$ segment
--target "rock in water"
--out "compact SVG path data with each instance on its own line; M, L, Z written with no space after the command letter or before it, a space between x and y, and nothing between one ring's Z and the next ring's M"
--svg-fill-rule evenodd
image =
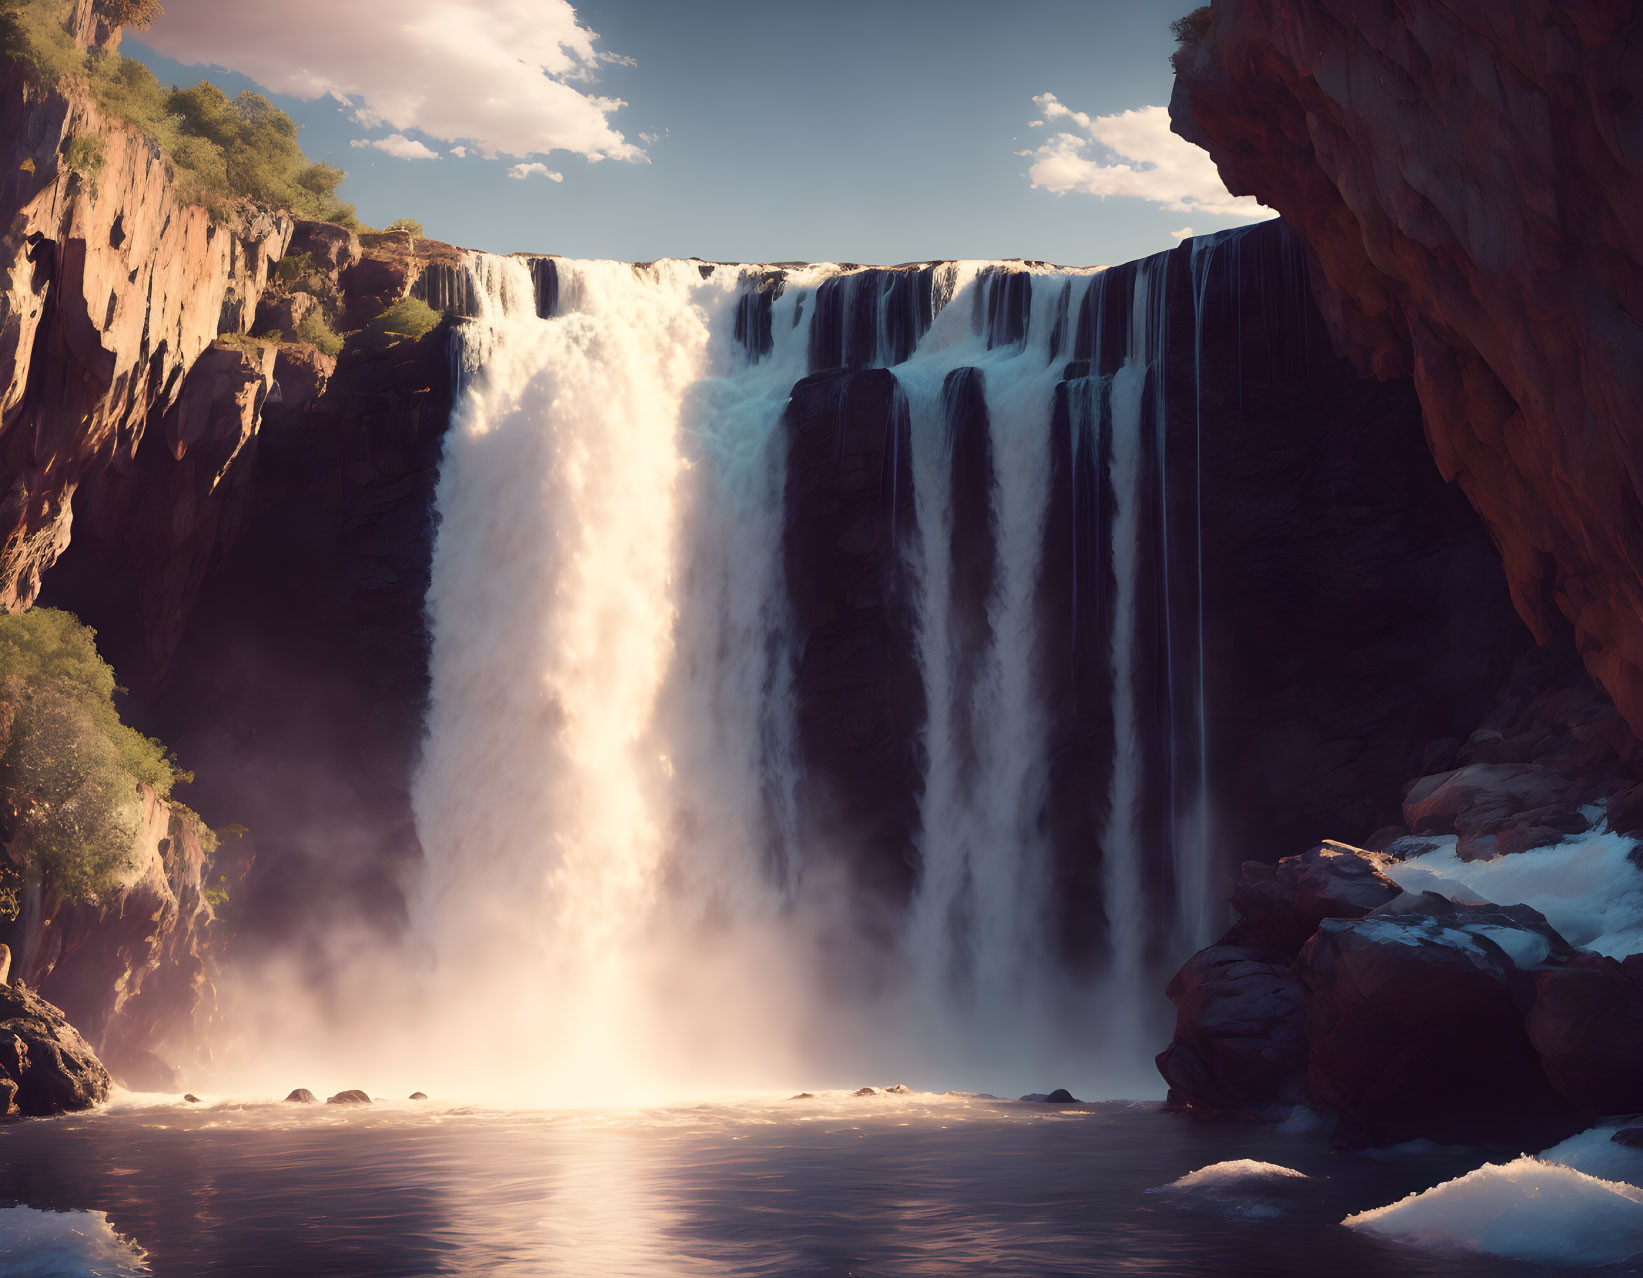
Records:
M854 1097L865 1097L874 1096L878 1093L871 1087L861 1087L851 1094Z
M1056 1089L1050 1093L1030 1093L1019 1098L1021 1102L1045 1104L1066 1104L1079 1103L1075 1097L1066 1089Z
M200 1098L191 1093L183 1095L183 1102L190 1104L197 1104L201 1103Z
M5 1102L4 1113L31 1116L45 1116L88 1109L108 1099L111 1077L79 1032L70 1026L60 1010L20 983L0 988L0 1099Z
M316 1097L311 1091L305 1088L299 1088L294 1090L284 1099L288 1103L298 1103L307 1104L316 1103Z
M419 1091L411 1094L409 1098L412 1101L425 1101L429 1099L426 1093Z
M328 1098L327 1104L351 1105L372 1103L369 1095L363 1091L356 1089L350 1089L338 1093Z
M814 1099L814 1094L806 1092L801 1092L790 1097L790 1100L799 1100Z

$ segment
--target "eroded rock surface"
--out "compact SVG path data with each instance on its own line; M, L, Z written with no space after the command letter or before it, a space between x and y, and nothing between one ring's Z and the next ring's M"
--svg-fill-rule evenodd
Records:
M1171 115L1177 132L1209 149L1232 192L1253 195L1281 213L1308 247L1314 291L1341 349L1380 376L1413 376L1437 466L1466 492L1501 550L1517 608L1543 641L1567 618L1587 665L1635 729L1643 726L1643 402L1643 134L1636 86L1643 81L1643 43L1637 39L1635 6L1603 0L1498 4L1488 0L1446 0L1413 6L1394 0L1326 0L1299 6L1276 0L1223 3L1180 53Z
M83 1037L57 1009L24 984L0 985L0 1114L38 1117L84 1110L106 1101L111 1086L109 1075Z

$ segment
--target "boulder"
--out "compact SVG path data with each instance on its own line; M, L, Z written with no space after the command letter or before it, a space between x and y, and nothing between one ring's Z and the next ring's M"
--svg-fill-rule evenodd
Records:
M1403 808L1405 824L1417 834L1458 834L1458 854L1465 860L1486 859L1556 842L1566 835L1584 831L1589 824L1578 810L1581 797L1575 777L1539 764L1474 763L1416 780L1406 794Z
M868 1097L877 1095L877 1092L872 1087L862 1087L850 1094L854 1097Z
M1547 1076L1558 1092L1577 1106L1605 1114L1643 1110L1643 955L1633 955L1623 961L1583 952L1562 965L1533 972L1534 999L1526 1020L1527 1035L1538 1052Z
M371 1098L366 1092L356 1089L349 1089L328 1097L327 1104L348 1105L368 1104L372 1103Z
M258 310L255 333L279 333L289 338L295 337L299 326L306 315L318 305L317 299L307 292L293 292L280 297L264 299Z
M337 368L337 358L323 353L307 343L282 344L279 348L274 370L274 386L269 398L288 409L310 408L324 393Z
M1565 962L1574 953L1536 911L1524 906L1458 905L1431 893L1407 895L1363 918L1326 920L1295 962L1294 974L1306 997L1307 1093L1313 1106L1341 1115L1335 1139L1345 1146L1385 1145L1423 1137L1448 1144L1537 1139L1550 1143L1565 1134L1573 1106L1552 1087L1524 1025L1523 1009L1532 988L1527 971L1547 962Z
M296 1088L284 1099L288 1103L294 1103L309 1104L316 1103L316 1097L311 1091L305 1088Z
M426 1093L418 1091L411 1094L409 1098L412 1101L425 1101L429 1099Z
M361 259L363 251L358 236L346 228L332 223L300 220L295 222L286 255L293 256L305 253L310 255L316 267L329 273L337 273L351 266Z
M1019 1098L1021 1102L1048 1104L1069 1104L1078 1103L1077 1099L1066 1089L1056 1089L1049 1093L1030 1093Z
M1247 861L1230 900L1240 919L1223 938L1223 943L1286 959L1296 956L1326 918L1359 918L1397 898L1403 890L1381 872L1376 856L1343 844L1326 842L1299 856L1285 858L1274 864Z
M192 1093L188 1093L183 1096L184 1103L191 1104L197 1104L201 1103L200 1098Z
M1301 988L1286 964L1268 961L1259 950L1221 944L1196 954L1171 981L1167 993L1178 1009L1174 1040L1157 1058L1158 1068L1170 1086L1171 1102L1223 1111L1259 1111L1274 1105L1292 1106L1301 1102L1307 1071L1306 1012Z
M69 1024L61 1011L21 983L0 988L0 1078L10 1082L5 1113L29 1116L46 1116L88 1109L108 1099L111 1078L82 1036Z

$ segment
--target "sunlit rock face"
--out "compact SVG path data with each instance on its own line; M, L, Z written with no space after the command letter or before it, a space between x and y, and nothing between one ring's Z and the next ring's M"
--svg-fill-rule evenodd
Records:
M64 902L35 888L24 892L18 921L0 930L13 941L14 975L58 1006L121 1082L136 1090L172 1090L176 1081L172 1070L191 1039L196 1018L214 1015L218 960L229 933L218 923L207 890L239 893L240 883L220 867L213 878L198 823L144 787L131 850L113 886L95 902Z
M6 479L0 514L0 605L14 610L33 602L41 577L69 541L71 498L84 478L133 455L152 421L178 416L188 370L220 333L239 334L250 329L271 261L281 255L292 231L289 218L247 206L215 224L206 210L179 202L163 155L136 131L104 121L84 96L35 83L15 62L0 73L0 167L7 175L0 197L0 385L0 467ZM69 169L61 149L71 137L100 141L103 159L94 179ZM177 455L203 442L196 414L169 442Z
M1643 77L1633 6L1600 0L1502 5L1473 0L1420 5L1334 0L1302 6L1258 0L1214 5L1214 18L1180 53L1172 116L1177 132L1209 149L1232 192L1253 195L1283 214L1307 248L1316 296L1339 348L1380 376L1414 378L1433 455L1480 512L1503 556L1517 609L1542 640L1568 619L1587 664L1635 728L1643 723L1643 508L1638 499L1643 401L1643 149L1635 87Z

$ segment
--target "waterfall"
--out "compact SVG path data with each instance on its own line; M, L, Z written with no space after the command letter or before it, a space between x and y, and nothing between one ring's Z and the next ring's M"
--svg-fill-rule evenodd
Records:
M936 263L889 269L608 263L475 256L466 283L439 286L470 301L457 358L462 390L442 465L431 590L432 700L414 806L429 866L414 925L439 979L478 982L473 1007L521 1083L557 1095L635 1094L652 1085L786 1086L860 1081L842 1071L903 1070L918 1084L999 1088L1079 1081L1090 1092L1132 1086L1157 1044L1160 976L1208 927L1211 893L1200 533L1190 487L1200 460L1178 465L1167 394L1172 254L1105 274L1012 263Z

